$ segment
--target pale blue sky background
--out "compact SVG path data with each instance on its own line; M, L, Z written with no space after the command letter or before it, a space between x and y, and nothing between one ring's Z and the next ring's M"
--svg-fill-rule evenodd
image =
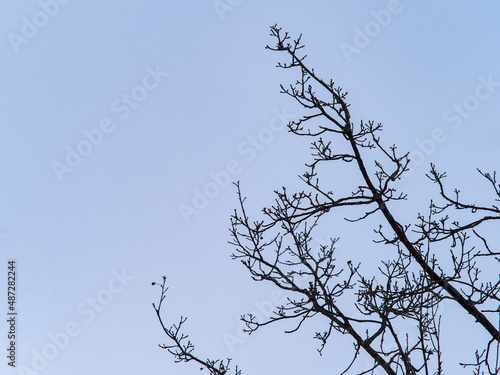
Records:
M396 142L402 150L413 151L439 127L444 139L405 183L411 202L395 210L407 221L426 208L426 199L433 186L423 177L431 160L450 173L449 183L458 185L471 195L479 190L474 168L498 169L498 129L500 86L485 92L468 118L448 122L442 117L474 92L483 79L500 82L500 5L493 1L415 1L398 3L399 11L349 62L341 48L342 43L354 44L357 28L364 30L391 1L354 2L340 1L242 1L220 16L211 1L68 1L46 18L47 24L23 44L13 47L11 32L21 36L24 20L44 22L41 5L54 2L43 0L2 4L0 15L0 99L1 103L0 172L4 181L0 198L0 263L3 284L6 280L7 258L18 260L18 365L31 366L34 350L40 352L51 343L49 335L61 332L73 321L79 330L40 373L45 374L199 374L198 366L174 364L172 356L156 346L165 341L151 305L159 292L149 284L167 274L170 288L164 311L166 322L176 323L181 314L189 317L186 329L202 357L232 357L245 374L270 374L335 373L348 363L343 348L351 346L343 337L333 337L322 358L316 354L318 344L312 337L320 322L312 322L296 335L285 335L286 324L262 330L229 349L223 334L236 334L239 315L256 309L253 301L269 301L274 289L269 285L253 283L241 265L230 260L229 217L238 202L232 185L225 187L187 224L178 207L192 204L195 189L202 190L212 181L210 174L224 169L233 160L239 165L237 176L254 212L272 201L272 191L284 185L299 187L297 175L302 173L309 151L307 141L280 131L250 160L248 137L255 136L275 120L276 111L301 114L289 98L279 94L279 83L297 78L274 67L282 56L263 49L272 42L268 27L276 22L294 36L302 32L309 63L325 79L332 78L348 91L354 118L384 123L386 143ZM82 132L97 128L103 119L110 119L114 127L71 173L65 173L60 182L53 170L53 162L64 163L68 146L74 149L85 138ZM112 104L135 89L137 95L146 92L147 96L122 120ZM371 243L371 228L364 238L351 232L326 234L344 235L342 245L348 250ZM138 89L150 68L170 73L151 91ZM86 299L112 295L112 300L88 323ZM114 295L104 289L123 270L134 278ZM461 315L448 322L445 341L453 343ZM16 374L3 358L0 363L3 374ZM6 323L1 318L1 341L6 342ZM461 352L457 347L447 360Z

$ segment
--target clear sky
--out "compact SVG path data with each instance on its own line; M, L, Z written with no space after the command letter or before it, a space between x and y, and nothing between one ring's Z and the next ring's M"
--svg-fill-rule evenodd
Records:
M474 168L498 169L500 66L500 5L494 1L469 2L461 1L272 1L225 0L192 2L145 0L133 2L111 1L42 0L2 3L0 15L0 99L1 103L0 172L3 178L0 200L1 311L6 311L7 259L17 260L17 365L41 374L200 374L196 364L174 364L172 356L156 346L166 341L150 303L157 301L159 291L150 284L167 274L170 289L165 304L165 321L176 324L180 315L188 316L186 329L202 357L232 357L245 374L272 374L337 373L348 363L344 349L350 347L349 339L334 336L321 358L313 331L323 328L321 319L310 323L294 336L282 333L290 324L276 325L229 345L227 337L238 337L239 316L278 298L271 285L253 283L242 265L230 259L229 216L237 204L235 190L225 177L239 180L253 212L272 202L272 191L284 185L300 188L297 177L309 159L308 143L287 133L282 124L300 114L300 109L279 91L279 84L297 78L274 67L283 56L263 49L272 40L268 26L277 23L293 35L303 34L309 64L325 79L332 78L348 91L354 120L373 120L384 123L387 143L396 142L401 150L414 151L414 173L404 183L411 200L399 212L407 223L426 207L426 200L434 188L424 177L431 160L450 175L449 182L472 196L482 185ZM446 329L446 342L451 346L458 332L452 326L468 320L458 313ZM369 226L359 240L367 253L381 250L370 244L373 234ZM0 321L2 347L7 345L7 314ZM345 249L356 245L349 231L331 235L342 236ZM23 374L9 367L3 355L0 362L1 374ZM444 359L454 361L460 347Z

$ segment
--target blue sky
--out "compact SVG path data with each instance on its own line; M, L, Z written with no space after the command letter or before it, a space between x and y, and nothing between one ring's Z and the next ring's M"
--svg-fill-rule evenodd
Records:
M323 322L312 322L296 335L285 335L286 324L267 328L231 346L223 339L236 334L239 316L277 298L271 285L253 283L241 265L230 260L229 216L237 204L235 190L226 177L240 181L253 212L272 202L272 191L284 185L300 188L298 177L309 156L308 141L291 136L281 125L301 113L300 108L279 92L279 85L297 77L274 67L281 56L263 48L272 41L268 26L277 23L294 36L302 33L310 66L327 79L332 78L348 91L354 120L373 120L384 123L386 141L412 153L419 162L404 186L411 200L395 210L408 223L423 209L434 188L424 177L431 161L450 174L449 183L473 197L483 186L474 168L493 170L498 163L500 76L500 6L495 2L374 1L363 3L340 1L209 1L190 3L175 1L108 2L39 0L2 5L1 20L0 98L3 105L0 144L0 169L4 182L0 199L0 217L2 280L6 283L7 259L16 259L18 272L18 324L17 363L41 374L153 373L182 374L200 373L196 366L174 364L171 356L157 347L164 339L151 305L159 295L150 284L167 274L170 289L164 312L167 322L176 323L180 315L188 316L187 329L201 356L232 357L245 373L321 373L345 366L347 338L334 337L323 357L317 356L313 330ZM346 246L371 243L371 228L362 239L347 228L340 233ZM47 347L67 329L72 335L54 355ZM457 312L450 321L446 341L454 343L454 327L463 317ZM33 359L44 350L54 356L34 370ZM7 367L5 358L0 364L3 374L23 373ZM6 343L6 321L2 318L1 334Z

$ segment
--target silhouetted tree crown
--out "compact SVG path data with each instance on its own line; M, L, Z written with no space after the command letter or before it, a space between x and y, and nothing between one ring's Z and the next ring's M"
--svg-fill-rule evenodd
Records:
M352 356L343 373L352 373L357 358L368 355L372 360L373 365L358 374L366 374L378 369L388 374L444 374L442 352L454 349L442 347L440 339L442 318L438 307L445 300L451 301L470 315L470 329L485 332L488 338L483 347L470 354L473 360L462 364L477 374L500 374L499 352L500 334L494 323L499 315L500 277L492 280L480 272L482 268L498 267L500 255L480 232L482 224L500 219L500 186L494 173L477 171L491 187L491 205L483 206L461 200L459 189L450 191L445 184L446 175L432 163L427 177L437 186L436 196L414 224L403 223L389 210L389 203L405 200L407 195L396 190L409 167L409 153L400 153L395 145L386 145L381 139L382 125L371 121L353 124L345 91L331 80L325 81L306 65L300 36L294 40L274 24L270 31L277 44L265 48L287 55L288 61L278 63L278 67L298 71L296 83L281 87L281 91L300 104L304 111L302 117L288 124L289 132L298 136L311 138L312 161L300 178L305 186L303 191L290 192L284 187L277 192L274 205L262 209L263 219L252 221L246 209L246 200L237 182L238 207L231 218L231 243L235 250L232 257L241 261L255 281L267 281L288 293L288 302L275 308L270 318L260 322L252 314L241 316L248 333L275 322L285 320L296 321L293 332L300 329L303 322L318 315L325 317L328 323L324 330L315 334L320 354L324 353L330 337L335 334L350 335L354 345ZM339 208L362 207L364 214L347 220L358 223L371 216L381 222L378 228L366 227L367 236L375 230L375 242L392 248L392 259L381 259L377 274L364 274L361 261L352 260L341 265L336 259L338 237L318 247L312 246L315 230L320 222L337 213ZM177 362L195 361L212 374L241 373L237 367L231 369L231 359L221 360L201 359L193 354L194 346L181 330L185 317L169 328L163 324L160 312L167 288L163 277L159 304L153 304L162 328L171 341L169 345L159 345L173 354ZM353 182L350 194L343 196L334 193L335 186L323 185L321 177L332 163L346 163L360 175L362 183ZM468 346L465 335L457 345ZM341 178L338 183L350 184L349 178Z

